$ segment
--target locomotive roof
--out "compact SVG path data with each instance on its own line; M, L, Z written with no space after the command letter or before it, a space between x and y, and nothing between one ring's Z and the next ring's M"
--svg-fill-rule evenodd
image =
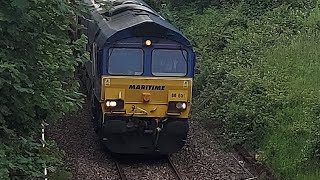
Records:
M95 0L84 0L88 3L94 6L91 12L92 17L96 22L100 32L96 38L96 41L100 47L108 43L127 38L135 36L140 36L144 37L153 36L162 37L176 41L186 46L190 46L190 43L184 35L177 29L163 18L144 2L141 0L108 0L98 1L105 3L110 8L101 8L104 7L95 2ZM98 31L94 31L91 33L95 33Z

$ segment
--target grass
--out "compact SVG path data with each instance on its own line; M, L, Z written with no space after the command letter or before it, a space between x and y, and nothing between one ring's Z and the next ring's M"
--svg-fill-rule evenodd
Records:
M260 152L260 158L271 166L280 179L301 180L307 180L320 179L320 153L316 151L320 148L320 36L316 33L320 28L320 11L318 7L306 11L288 8L287 6L279 6L258 17L250 18L244 15L241 5L229 8L209 8L202 14L178 15L177 21L185 27L185 33L193 40L198 57L197 66L198 71L195 81L195 94L205 97L212 97L212 102L208 103L205 110L195 114L200 117L208 119L207 123L215 127L219 125L231 144L242 143L256 149Z
M275 120L269 123L269 131L263 147L261 148L262 156L273 168L279 176L287 179L304 180L320 179L320 168L318 164L318 160L314 158L314 154L317 140L316 133L320 131L315 127L319 126L320 84L320 36L312 32L308 32L293 40L290 45L282 45L270 50L267 55L266 62L267 71L266 72L267 83L274 80L280 82L280 89L272 89L268 92L273 96L277 96L278 100L282 102L283 106L276 111Z

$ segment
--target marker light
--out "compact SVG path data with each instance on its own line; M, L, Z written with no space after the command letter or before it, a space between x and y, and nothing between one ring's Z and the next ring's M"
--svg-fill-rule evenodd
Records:
M185 103L178 102L176 105L176 108L180 110L185 110L187 108L187 104Z
M117 102L115 101L107 101L106 104L107 107L116 107L117 106Z
M146 46L151 46L152 45L152 41L150 40L146 40L145 43Z

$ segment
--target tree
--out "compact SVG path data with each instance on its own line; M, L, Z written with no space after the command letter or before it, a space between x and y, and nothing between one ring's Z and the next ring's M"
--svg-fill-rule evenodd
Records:
M46 161L48 165L54 165L59 162L53 154L50 149L42 149L38 142L35 140L40 129L42 120L51 122L56 119L64 113L74 109L81 103L81 94L76 92L78 92L79 84L74 77L75 66L82 61L81 53L84 42L84 38L71 42L68 35L68 31L74 22L74 18L77 12L78 4L71 4L70 2L62 0L10 0L1 2L0 11L0 123L0 179L25 179L41 176L42 167Z

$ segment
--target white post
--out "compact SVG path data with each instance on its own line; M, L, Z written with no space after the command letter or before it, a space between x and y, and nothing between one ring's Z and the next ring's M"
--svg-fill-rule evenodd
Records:
M47 123L43 122L42 125L42 146L44 149L45 145L45 124ZM45 180L48 180L47 175L47 169L45 165L44 172Z

